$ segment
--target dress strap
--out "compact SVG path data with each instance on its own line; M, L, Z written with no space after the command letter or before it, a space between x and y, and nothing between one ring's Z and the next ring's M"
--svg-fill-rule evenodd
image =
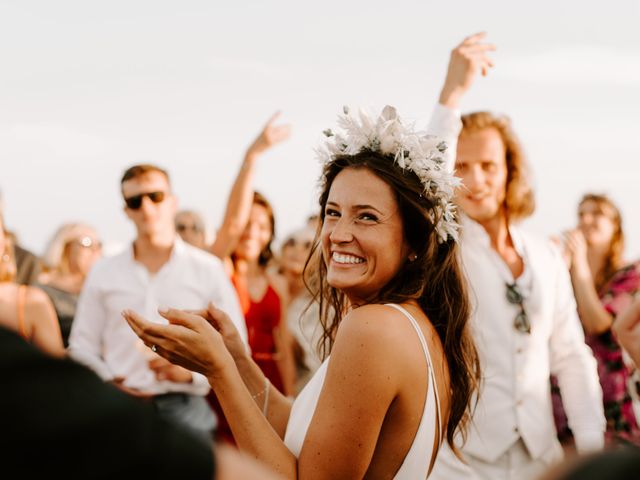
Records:
M17 308L18 330L19 333L23 338L28 339L26 328L25 319L25 309L26 299L27 287L23 285L19 285L17 293Z
M394 308L403 314L411 323L417 333L424 352L427 363L431 384L433 385L436 408L437 425L440 432L442 431L442 427L440 413L440 404L438 392L438 388L432 366L432 363L430 354L426 340L416 320L406 309L399 305L390 303L385 305L387 305ZM440 439L438 439L438 444L440 443Z

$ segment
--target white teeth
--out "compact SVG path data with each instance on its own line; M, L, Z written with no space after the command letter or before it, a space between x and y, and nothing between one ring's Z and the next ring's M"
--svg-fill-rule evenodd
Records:
M341 254L334 252L332 256L333 261L337 263L346 264L356 264L363 263L364 259L356 257L351 255Z

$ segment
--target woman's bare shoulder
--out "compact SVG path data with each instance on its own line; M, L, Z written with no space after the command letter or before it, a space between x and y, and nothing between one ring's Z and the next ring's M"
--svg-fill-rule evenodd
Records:
M45 312L43 311L50 312L54 308L52 301L48 294L42 289L36 286L26 286L25 307L32 311Z
M371 348L380 351L396 352L406 350L409 340L415 336L415 331L405 315L392 306L380 304L368 304L354 309L342 320L337 332L334 349L341 348L342 344L351 345L355 343L366 348Z

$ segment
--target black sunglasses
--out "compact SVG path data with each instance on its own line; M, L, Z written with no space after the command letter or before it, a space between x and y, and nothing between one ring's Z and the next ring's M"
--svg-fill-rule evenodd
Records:
M531 325L523 303L524 298L516 283L511 284L507 283L506 286L506 296L509 303L520 306L520 311L515 318L514 322L514 326L519 332L528 334L531 333Z
M176 230L181 233L183 233L187 231L188 230L198 233L202 232L203 230L200 226L196 225L190 225L179 223L177 224L176 225Z
M142 202L144 197L148 197L153 203L157 204L163 202L165 198L165 192L161 191L156 191L154 192L149 192L136 195L129 197L125 197L125 203L127 207L132 210L138 210L142 206Z

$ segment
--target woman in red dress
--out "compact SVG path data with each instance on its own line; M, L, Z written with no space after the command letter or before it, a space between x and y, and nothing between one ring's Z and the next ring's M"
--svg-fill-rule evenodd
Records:
M286 316L288 302L286 281L270 268L273 257L271 246L275 233L275 220L272 208L264 196L253 190L253 181L256 161L263 152L288 138L290 130L289 125L274 125L277 113L269 121L248 149L229 196L223 223L216 233L215 242L209 247L212 253L222 259L238 294L247 325L249 343L253 358L273 385L288 397L294 395L295 373L291 337L287 327ZM216 400L211 393L210 400L220 419L219 436L223 439L233 441Z

